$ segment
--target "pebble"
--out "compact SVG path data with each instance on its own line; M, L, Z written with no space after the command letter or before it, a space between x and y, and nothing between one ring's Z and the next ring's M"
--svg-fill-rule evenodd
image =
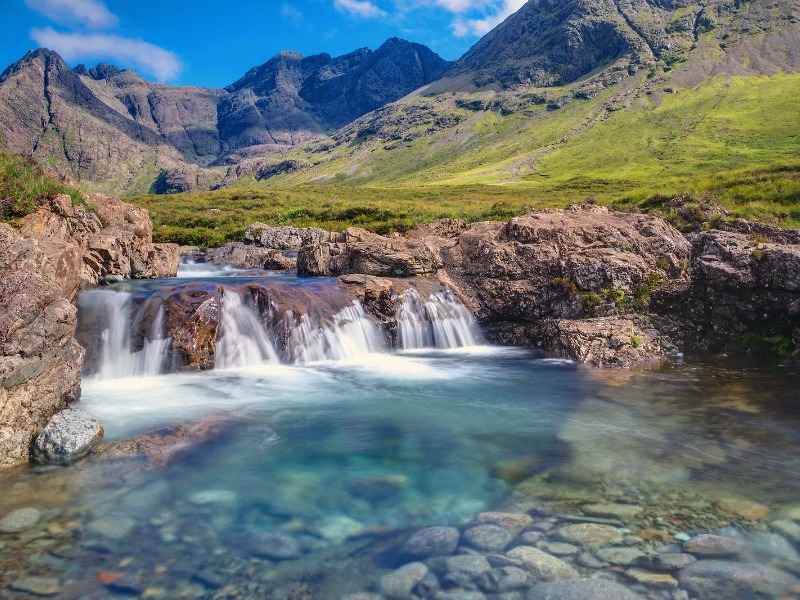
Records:
M51 596L57 594L60 590L60 584L58 580L54 578L44 577L30 577L15 581L11 584L11 588L16 591L25 592L39 596Z
M800 542L800 525L794 521L790 520L777 520L770 524L771 528L778 533L784 536L796 544Z
M627 569L625 573L630 579L642 584L657 588L674 589L678 587L678 582L673 576L663 573L656 573L638 568Z
M207 489L195 493L190 496L188 500L191 504L200 505L222 504L231 505L237 503L237 495L234 491L226 489Z
M325 539L339 544L352 535L363 530L365 526L358 521L343 515L331 515L322 520L317 529L318 533Z
M538 583L533 586L525 596L525 600L642 600L642 596L618 583L606 579L590 578L574 580Z
M452 527L429 527L416 532L401 546L400 553L405 556L415 559L425 559L436 556L450 555L454 552L459 542L460 534L458 530Z
M399 493L408 486L409 480L407 476L403 474L387 474L354 480L348 484L349 491L355 496L371 502L375 502L389 498Z
M699 534L684 543L684 550L692 554L711 557L721 557L732 556L740 553L744 548L744 544L737 539L709 534Z
M642 506L631 504L601 503L599 504L593 504L585 505L581 507L582 512L588 516L617 519L625 521L634 518L642 512Z
M538 543L537 547L546 552L558 556L568 556L576 554L581 550L577 546L563 542L553 542L546 541Z
M87 527L90 532L112 540L119 540L126 537L131 532L135 525L135 521L127 517L119 517L109 516L100 518L90 522Z
M302 545L294 538L285 534L261 531L252 531L234 536L232 546L240 547L254 556L279 561L298 558L303 552Z
M681 570L678 577L681 587L704 600L727 600L734 598L800 596L800 580L781 570L763 565L720 560L700 560Z
M569 525L562 527L557 530L556 535L559 539L566 542L580 545L587 548L592 548L617 544L623 542L623 535L617 528L607 525L585 523L579 524Z
M15 510L5 515L0 521L0 532L7 533L17 533L25 531L32 528L37 525L41 517L40 511L35 508L28 507Z
M764 505L745 500L733 499L722 499L713 503L713 508L720 514L727 517L731 517L749 520L758 520L765 519L769 514L769 509Z
M456 575L463 575L470 579L472 579L488 571L492 568L487 558L481 555L458 555L445 558L443 564L445 574L451 576Z
M474 520L472 525L478 525L489 524L496 525L505 529L514 537L518 535L533 524L534 520L531 516L523 513L484 512L478 515Z
M411 596L414 589L426 576L429 572L428 568L424 563L418 562L412 562L401 567L394 571L383 576L380 586L382 594L391 599L405 600Z
M448 591L436 596L436 600L486 600L486 596L482 592L467 590L457 590L453 591Z
M477 583L479 588L483 591L489 593L502 593L517 590L527 589L530 585L530 577L526 571L517 567L511 566L507 566L494 569L485 573L478 578Z
M645 555L636 548L622 547L606 547L595 551L596 556L601 560L615 565L628 566L635 564Z
M360 593L348 594L341 597L340 600L384 600L383 596L377 594L365 592L358 592Z
M541 580L555 580L575 578L579 576L573 567L564 561L536 548L525 546L520 546L508 552L507 556L521 561L525 570L529 572L534 578Z
M464 532L463 535L464 542L477 549L482 551L491 552L501 551L508 546L514 537L507 529L493 524L484 524L471 527Z
M670 571L677 571L693 563L697 560L693 555L684 553L667 553L665 554L659 554L651 556L644 556L640 558L639 563L640 565L652 568L657 570Z
M542 533L538 531L527 531L522 533L518 536L517 540L520 545L527 545L532 546L536 545L538 541L542 538Z

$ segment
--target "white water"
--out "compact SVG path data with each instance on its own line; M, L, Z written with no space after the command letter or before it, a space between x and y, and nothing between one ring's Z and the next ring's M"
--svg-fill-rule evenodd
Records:
M279 362L278 356L268 336L263 323L253 308L247 305L239 294L229 290L225 290L222 296L219 329L215 355L215 368L222 369L241 368L259 364Z
M401 303L397 312L398 346L405 350L428 348L451 349L477 345L475 320L467 309L453 297L450 292L444 291L432 295L426 302L415 289L410 288L400 296Z

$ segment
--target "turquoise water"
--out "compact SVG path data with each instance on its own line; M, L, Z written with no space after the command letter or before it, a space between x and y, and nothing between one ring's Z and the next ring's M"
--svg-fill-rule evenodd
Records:
M332 598L372 588L391 565L385 553L417 527L432 525L464 526L480 512L498 507L543 514L573 510L574 503L612 499L675 510L706 511L708 502L732 494L766 504L776 514L797 500L800 489L800 377L791 369L705 361L634 371L598 371L580 368L568 361L547 359L525 350L479 345L448 350L382 351L308 364L264 364L238 369L84 381L82 407L102 418L110 441L182 423L214 423L213 435L154 459L88 460L68 468L30 468L0 483L0 514L21 506L37 506L46 515L33 538L0 536L0 560L7 574L0 576L0 596L25 597L9 588L18 577L42 575L57 578L60 598L146 597L151 598ZM273 550L253 552L254 541ZM148 290L162 289L165 283L150 283ZM687 517L685 528L697 528Z

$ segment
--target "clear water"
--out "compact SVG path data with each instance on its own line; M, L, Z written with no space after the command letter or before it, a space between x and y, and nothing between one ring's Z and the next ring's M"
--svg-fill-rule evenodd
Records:
M22 575L57 576L62 598L108 598L133 594L151 598L339 598L344 594L373 588L386 569L385 550L423 525L464 525L480 512L497 507L524 510L556 498L613 499L654 505L737 495L768 504L776 514L800 497L800 376L788 368L757 368L752 365L688 364L636 371L593 371L517 349L474 346L453 349L379 350L305 364L282 364L265 350L260 363L203 372L86 380L81 404L105 423L107 440L119 440L154 429L187 422L215 423L215 434L198 444L152 459L89 460L67 468L31 468L0 482L0 514L24 505L48 511L37 538L0 536L0 596L21 597L8 586ZM287 535L299 546L299 558L279 561L249 555L242 540L257 531ZM227 597L205 574L211 570L236 592ZM125 575L117 589L104 586L108 573ZM536 483L520 505L519 480ZM147 289L161 289L175 282L148 282Z

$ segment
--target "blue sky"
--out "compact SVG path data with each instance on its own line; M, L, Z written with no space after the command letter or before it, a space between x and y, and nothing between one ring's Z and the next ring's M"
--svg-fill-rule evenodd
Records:
M262 63L281 50L294 50L306 55L327 52L335 56L363 47L376 48L388 38L394 36L425 44L447 59L457 59L486 32L522 5L525 0L229 0L225 2L205 0L1 0L2 18L0 22L0 71L33 48L47 47L57 51L73 66L82 62L91 66L103 60L123 67L135 69L149 79L175 84L221 87L232 83L251 67Z

